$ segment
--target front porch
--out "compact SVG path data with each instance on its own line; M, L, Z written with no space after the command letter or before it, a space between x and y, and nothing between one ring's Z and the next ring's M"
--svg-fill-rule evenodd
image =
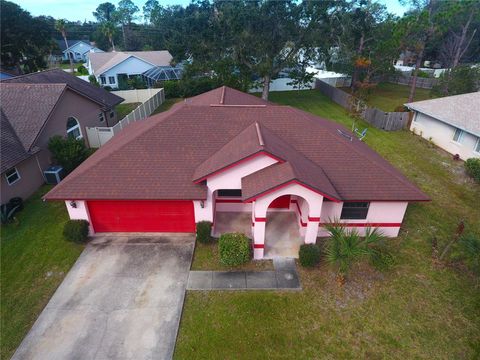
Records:
M263 258L270 259L277 257L288 257L297 258L300 246L304 243L304 239L301 235L298 221L296 213L292 211L270 211L267 213L265 230L265 250ZM253 238L251 213L247 212L217 212L212 236L219 237L222 233L235 232L245 233L248 237Z

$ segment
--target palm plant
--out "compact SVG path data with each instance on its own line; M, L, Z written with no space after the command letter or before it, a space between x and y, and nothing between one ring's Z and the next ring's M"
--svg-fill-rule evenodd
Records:
M383 243L385 236L377 228L373 229L369 227L366 228L364 237L361 237L356 229L347 230L341 223L337 221L330 225L325 225L326 229L331 234L325 245L325 260L338 268L337 280L343 285L345 281L345 277L351 268L353 264L364 259L368 259L375 267L386 267L391 263L392 257L384 248Z
M114 41L113 39L115 35L117 30L113 22L107 21L101 25L101 30L104 36L106 36L109 40L110 43L112 47L112 51L115 51L115 46Z
M55 21L55 29L61 33L65 43L66 49L68 49L68 44L66 32L66 21L63 19L59 19ZM69 54L67 53L69 60L70 64L70 68L72 75L74 71L73 60Z

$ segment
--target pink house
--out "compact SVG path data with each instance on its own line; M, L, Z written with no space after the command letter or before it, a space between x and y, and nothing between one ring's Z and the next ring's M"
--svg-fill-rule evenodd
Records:
M300 243L314 243L318 237L327 235L323 224L339 219L345 226L357 228L361 233L367 226L379 228L387 236L394 237L398 235L409 202L428 201L428 197L406 179L401 173L342 126L292 107L277 105L227 87L222 87L176 104L171 110L132 125L100 149L45 196L49 200L64 200L71 218L89 220L92 233L111 232L195 232L195 222L206 220L214 223L213 233L241 230L253 239L255 259L269 257L268 248L280 238L291 239L291 248L297 250ZM280 226L288 225L288 235L278 231L273 237L269 235L268 226L278 214L282 214Z

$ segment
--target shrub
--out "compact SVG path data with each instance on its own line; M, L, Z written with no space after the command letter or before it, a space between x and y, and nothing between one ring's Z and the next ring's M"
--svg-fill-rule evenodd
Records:
M211 233L212 223L209 221L201 221L196 224L196 237L197 241L198 241L205 244L211 242L212 240Z
M304 267L313 267L319 263L320 259L320 249L317 245L313 244L304 244L300 246L299 255L299 260L300 264Z
M95 86L99 87L99 84L95 76L94 75L90 75L88 78L88 79L90 83L91 84Z
M425 71L419 70L417 74L417 77L424 78L429 78L430 76L430 74L429 73Z
M63 233L66 240L81 243L85 242L88 236L89 226L89 222L85 220L68 220L64 226Z
M81 75L88 75L88 71L85 66L81 65L77 67L77 72Z
M251 249L250 240L244 234L238 233L227 233L221 235L219 239L219 247L220 261L223 265L230 266L237 266L246 263L250 260L251 256Z
M62 166L67 174L71 172L87 158L89 154L88 150L85 145L84 141L81 139L78 140L70 137L64 138L58 135L54 135L56 136L51 137L48 143L48 148L52 154L53 158L55 162Z
M480 182L480 158L470 158L465 161L465 165L466 171L472 178L478 182Z

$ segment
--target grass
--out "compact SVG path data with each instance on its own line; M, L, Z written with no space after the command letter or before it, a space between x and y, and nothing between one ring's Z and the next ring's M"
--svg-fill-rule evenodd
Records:
M117 115L117 119L121 120L126 116L140 105L142 104L139 102L137 103L124 103L117 105L115 109L116 109Z
M340 290L335 281L335 273L325 265L313 270L299 270L304 291L294 293L270 292L187 292L175 354L176 359L262 359L266 358L285 359L354 359L358 358L379 359L471 359L480 357L480 295L478 278L450 266L438 266L432 262L430 242L434 233L442 247L452 235L460 219L465 219L468 231L480 232L480 187L464 176L461 163L453 162L450 156L436 149L420 138L406 131L386 132L371 127L365 140L369 145L398 168L432 198L431 202L410 205L399 237L391 240L391 247L396 256L396 265L389 271L381 273L363 265L352 272L344 288ZM271 101L292 105L351 127L352 120L341 107L333 103L316 90L271 93Z
M75 63L74 61L73 65L74 69L74 74L75 76L79 76L83 74L78 73L77 70L80 65L82 65L86 67L86 63L80 63L82 62ZM55 65L61 69L70 69L70 63L61 63L57 65ZM85 74L83 75L87 75L89 74Z
M220 262L218 247L218 242L216 241L210 244L204 244L197 242L196 243L193 261L192 260L191 270L204 270L227 271L252 271L273 270L273 264L271 260L266 260L250 262L241 266L235 267L224 266Z
M1 318L1 343L0 358L9 359L42 310L82 251L83 246L67 242L62 237L63 226L68 216L63 202L43 202L40 197L51 188L45 185L39 191L26 201L24 210L17 214L18 222L1 226L1 306L0 310Z
M154 115L170 109L174 104L183 100L184 99L178 98L172 98L168 99L164 99L166 100L150 115Z
M367 103L372 107L376 107L385 111L394 111L397 107L402 105L408 101L410 87L406 85L395 84L391 83L381 83L376 87L374 88L369 96ZM414 101L426 100L432 98L430 94L430 89L417 88L416 91ZM350 88L343 88L344 91L350 92Z

